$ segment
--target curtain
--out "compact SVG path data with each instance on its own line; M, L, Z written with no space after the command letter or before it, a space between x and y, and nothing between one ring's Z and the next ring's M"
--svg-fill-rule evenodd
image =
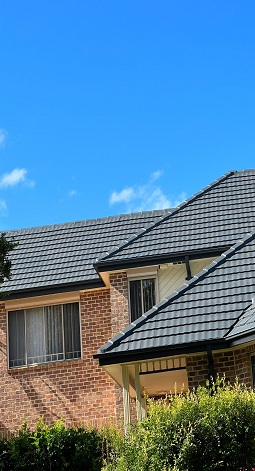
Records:
M10 367L34 364L81 357L80 327L79 310L79 303L72 303L64 305L58 305L35 308L19 311L11 311L8 316L9 338L9 363Z
M63 305L64 326L65 340L65 359L77 358L81 358L80 334L79 308L79 303L72 303L70 304Z
M26 334L27 356L27 364L41 363L46 361L45 352L45 326L44 319L43 308L35 308L26 310Z
M62 305L56 305L54 306L48 306L44 308L45 321L46 333L46 360L49 361L59 360L64 358L63 337L63 330L62 309Z
M25 353L25 335L24 314L24 310L20 311L15 311L9 312L8 319L9 344L9 366L11 367L18 366L22 366L26 364Z

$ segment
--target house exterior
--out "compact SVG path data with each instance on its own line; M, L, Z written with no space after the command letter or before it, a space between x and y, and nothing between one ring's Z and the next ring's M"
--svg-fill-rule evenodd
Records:
M248 386L253 386L255 374L255 269L254 258L255 236L255 170L229 172L174 209L147 212L9 232L19 244L12 254L12 279L1 286L3 298L0 313L0 362L1 402L0 431L5 432L16 430L25 419L31 427L40 416L50 423L62 417L67 424L88 423L99 426L106 422L122 420L127 425L135 411L139 420L146 414L145 396L159 397L174 389L178 391L203 384L218 373L233 382L237 377Z

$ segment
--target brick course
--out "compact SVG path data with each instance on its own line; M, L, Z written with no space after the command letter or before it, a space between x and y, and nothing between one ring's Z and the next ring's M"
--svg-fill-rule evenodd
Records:
M71 425L75 423L90 424L94 426L98 426L116 419L116 398L114 381L107 375L93 358L93 354L111 337L111 314L109 289L86 293L81 295L80 300L83 359L45 364L8 370L7 363L7 337L6 314L4 303L0 308L0 365L1 411L0 432L12 431L20 427L23 421L27 420L29 426L33 426L40 416L49 424L60 418L64 419L67 425Z
M125 272L110 274L110 288L85 292L80 295L81 325L82 346L83 356L82 360L65 361L8 370L7 361L7 318L4 303L0 304L0 377L1 401L0 432L7 433L18 429L25 419L32 428L40 416L49 424L62 417L67 425L82 424L90 424L99 428L104 423L114 422L123 423L123 413L122 389L108 376L93 358L93 354L97 352L97 349L129 324L128 295L128 280ZM231 351L213 352L215 372L221 376L225 375L227 380L233 382L237 376L239 381L249 386L251 385L251 372L250 357L255 351L255 344ZM187 357L187 371L190 388L205 384L208 379L208 362L206 354L193 355ZM136 415L135 402L132 401L131 411L132 421Z
M244 384L248 387L252 387L251 368L251 356L255 351L255 344L231 351L213 352L215 375L221 377L225 377L227 382L234 383L237 378L240 383ZM202 355L195 355L186 358L189 387L192 388L201 385L205 385L208 379L208 365L207 354Z

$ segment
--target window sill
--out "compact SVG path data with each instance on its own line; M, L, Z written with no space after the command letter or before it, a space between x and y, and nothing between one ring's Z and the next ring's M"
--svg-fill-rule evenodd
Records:
M50 362L41 363L28 365L18 366L8 368L8 373L26 371L36 370L37 371L41 369L42 370L48 370L52 368L54 368L54 369L63 367L63 365L66 366L74 365L83 363L84 360L81 358L77 358L75 359L70 359L58 360Z

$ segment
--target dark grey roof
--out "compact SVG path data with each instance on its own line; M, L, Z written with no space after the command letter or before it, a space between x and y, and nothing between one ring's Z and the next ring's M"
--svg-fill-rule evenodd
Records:
M251 304L251 300L254 295L255 277L255 232L246 237L243 241L239 242L171 295L134 322L100 349L98 353L99 357L106 354L113 357L114 362L114 355L123 356L143 351L152 353L156 349L167 349L171 350L193 344L204 343L212 343L220 340L224 342L230 330L242 314Z
M12 253L12 278L1 286L0 292L21 293L38 289L46 291L54 288L58 291L63 290L63 286L67 286L67 290L72 290L78 284L83 284L85 288L88 283L102 283L93 265L96 258L106 250L113 250L135 231L145 227L160 216L168 214L170 210L157 210L123 215L91 220L81 221L49 226L38 227L7 232L8 237L13 236L19 245Z
M240 317L237 322L227 335L226 338L231 339L235 337L239 337L245 335L253 331L255 331L255 304L252 304Z
M99 271L111 266L125 266L126 262L151 258L156 259L165 255L169 257L174 254L198 252L222 248L227 249L247 233L255 229L255 170L230 172L195 195L168 214L164 216L145 230L133 236L117 250L103 257L98 264Z

